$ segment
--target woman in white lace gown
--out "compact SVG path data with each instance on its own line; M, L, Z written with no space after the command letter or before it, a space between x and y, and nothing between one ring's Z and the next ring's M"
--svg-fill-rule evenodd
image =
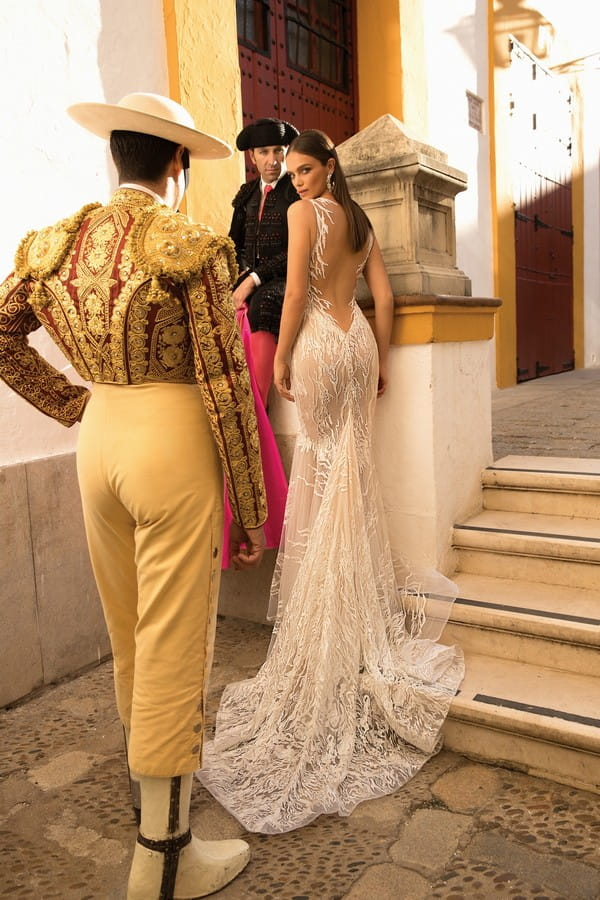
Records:
M288 169L302 199L289 208L288 278L275 366L275 384L281 395L296 402L299 423L282 539L271 591L271 610L276 619L268 657L255 678L227 686L220 703L214 741L207 744L199 780L250 832L277 833L299 828L325 812L348 815L359 802L392 792L409 780L440 747L440 730L463 674L462 652L436 643L452 603L427 596L403 564L393 563L372 456L373 422L376 400L387 388L386 364L393 309L392 295L379 248L365 213L351 200L334 147L322 132L306 131L293 141L287 156ZM375 300L374 333L355 300L355 283L362 272Z

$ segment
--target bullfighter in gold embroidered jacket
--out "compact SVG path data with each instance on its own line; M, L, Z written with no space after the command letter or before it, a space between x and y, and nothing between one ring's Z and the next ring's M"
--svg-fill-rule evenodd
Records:
M240 568L261 560L266 507L253 399L230 292L237 273L233 243L175 211L187 184L188 157L223 158L232 153L224 142L198 131L186 110L166 98L133 93L115 105L81 104L70 109L72 117L94 133L109 138L121 185L107 205L90 204L68 219L26 236L17 250L14 271L0 287L0 378L38 409L68 427L81 420L77 460L88 546L113 648L117 705L128 739L129 766L141 786L141 824L129 881L128 900L203 896L219 889L243 869L250 853L242 841L203 842L191 837L188 815L193 773L200 761L206 680L211 666L219 579L224 471L234 521L232 555ZM72 383L28 344L28 334L43 326L91 389Z

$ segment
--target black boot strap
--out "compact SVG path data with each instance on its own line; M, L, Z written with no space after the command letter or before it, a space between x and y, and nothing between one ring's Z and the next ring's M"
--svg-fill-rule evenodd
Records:
M191 830L189 829L178 837L159 840L153 840L146 837L139 832L137 842L142 846L152 851L163 853L165 857L164 861L163 874L160 891L159 900L173 900L178 863L180 851L191 842L192 838Z
M191 842L192 838L191 828L186 831L186 832L174 838L169 838L161 840L153 840L146 837L138 832L137 842L146 848L153 851L165 853L167 855L177 854L186 846Z

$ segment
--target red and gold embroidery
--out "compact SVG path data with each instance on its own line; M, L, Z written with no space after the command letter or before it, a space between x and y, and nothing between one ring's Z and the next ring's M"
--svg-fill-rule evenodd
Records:
M264 523L266 510L257 427L245 358L231 299L231 286L237 275L233 242L156 203L150 196L134 190L118 190L108 205L89 204L74 216L41 231L28 233L17 250L15 273L0 288L0 377L33 405L68 426L79 418L89 395L88 389L74 385L44 360L27 342L27 335L42 324L85 380L121 384L138 384L150 381L199 383L224 468L234 518L246 528Z

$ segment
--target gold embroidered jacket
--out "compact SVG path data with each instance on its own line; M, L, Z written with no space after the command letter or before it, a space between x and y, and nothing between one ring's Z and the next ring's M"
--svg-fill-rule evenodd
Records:
M238 273L232 242L176 213L141 191L118 189L108 205L90 204L71 218L37 232L28 233L17 250L14 273L0 286L0 376L11 388L44 413L69 427L80 418L90 393L87 388L73 384L28 345L28 334L43 325L84 381L127 385L158 381L199 384L225 472L233 518L244 527L257 527L267 518L256 419L245 357L231 298L231 285Z

